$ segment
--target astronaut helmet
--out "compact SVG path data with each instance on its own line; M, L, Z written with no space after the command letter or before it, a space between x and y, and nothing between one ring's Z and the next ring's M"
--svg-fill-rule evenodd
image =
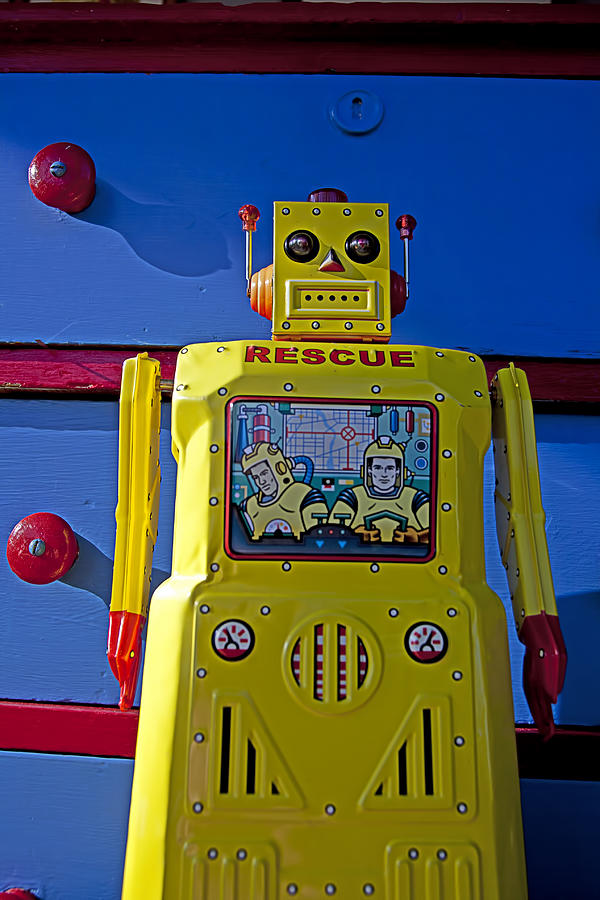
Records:
M404 482L404 447L387 435L381 435L367 446L364 455L361 470L361 477L368 493L372 495L392 494L396 497L402 489Z
M292 472L292 461L286 458L278 445L263 441L260 441L245 449L241 461L242 470L246 476L251 476L258 489L258 502L270 502L276 499L294 480Z

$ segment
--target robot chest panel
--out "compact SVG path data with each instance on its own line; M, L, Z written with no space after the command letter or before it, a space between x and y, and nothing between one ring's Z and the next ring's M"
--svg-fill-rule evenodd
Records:
M257 801L266 808L309 801L336 786L366 809L453 809L458 791L474 801L473 764L474 737L470 614L462 604L444 607L439 602L411 603L399 608L366 601L336 612L318 611L299 617L302 606L297 599L286 606L273 603L267 616L257 604L256 613L250 612L246 596L243 616L228 623L215 619L215 633L229 629L230 635L223 648L248 637L251 651L234 658L212 641L207 616L201 616L196 637L196 664L207 666L214 683L206 694L204 679L196 680L194 714L216 736L209 768L190 777L207 777L215 808L238 808ZM258 791L258 780L248 792L248 763L266 773ZM347 753L354 746L362 747L359 755ZM363 737L368 733L373 738L365 744Z

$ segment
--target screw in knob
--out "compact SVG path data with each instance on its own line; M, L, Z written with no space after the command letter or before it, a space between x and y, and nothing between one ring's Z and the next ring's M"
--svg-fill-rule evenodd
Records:
M65 175L67 168L64 163L59 161L54 161L50 166L50 172L53 176L57 177L61 177Z

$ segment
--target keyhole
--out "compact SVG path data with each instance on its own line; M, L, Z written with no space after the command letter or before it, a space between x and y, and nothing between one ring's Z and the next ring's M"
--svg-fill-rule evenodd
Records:
M354 97L352 101L352 119L362 119L363 115L363 102L362 98L358 97Z

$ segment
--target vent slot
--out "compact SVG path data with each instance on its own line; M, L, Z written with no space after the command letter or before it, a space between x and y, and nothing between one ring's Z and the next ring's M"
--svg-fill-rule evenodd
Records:
M247 765L246 788L246 793L250 795L255 794L256 788L256 749L250 740L247 741Z
M229 705L222 708L222 725L221 748L220 773L220 793L226 795L229 791L230 763L231 741L231 717L232 709Z
M367 809L449 809L455 802L456 775L453 764L453 746L450 728L451 717L449 699L442 696L430 697L416 700L390 741L366 785L360 799L360 805Z
M432 732L431 709L425 708L422 715L423 719L423 750L424 772L425 794L431 797L434 793L433 761L432 738Z
M398 792L400 796L406 796L408 792L407 767L406 742L404 742L398 752Z
M213 717L215 740L211 742L210 755L210 802L217 807L236 809L301 808L303 804L302 796L290 769L251 698L243 695L221 695L217 693L214 698ZM204 777L204 773L194 772L191 777ZM198 789L195 785L192 792L197 795Z

